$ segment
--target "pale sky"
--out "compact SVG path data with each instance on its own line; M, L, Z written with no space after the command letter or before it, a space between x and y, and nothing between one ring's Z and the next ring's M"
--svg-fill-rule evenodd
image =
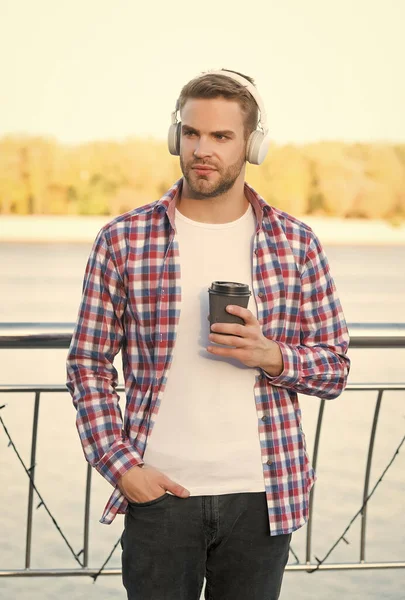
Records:
M137 0L0 0L0 136L6 133L23 133L49 135L68 143L102 139L121 139L137 135L166 139L171 113L182 85L204 70L226 67L253 76L266 106L271 136L275 143L303 143L320 140L405 142L405 0L206 0L199 2L188 0L144 2Z

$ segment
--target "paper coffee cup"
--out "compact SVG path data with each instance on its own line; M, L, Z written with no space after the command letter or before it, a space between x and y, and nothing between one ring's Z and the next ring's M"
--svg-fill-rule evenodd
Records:
M248 285L243 283L222 281L214 281L208 290L209 294L209 314L210 328L215 323L236 323L244 325L245 323L243 319L226 311L226 306L230 305L236 305L247 308L251 292Z

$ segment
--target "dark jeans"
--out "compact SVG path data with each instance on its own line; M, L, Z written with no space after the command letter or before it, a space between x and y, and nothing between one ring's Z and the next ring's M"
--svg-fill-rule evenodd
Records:
M183 499L167 493L149 503L130 503L129 511L125 516L125 527L121 542L123 550L122 557L123 582L128 594L128 600L199 600L205 576L206 580L205 600L275 600L279 598L284 569L288 559L291 534L270 536L265 492L202 496L193 496Z

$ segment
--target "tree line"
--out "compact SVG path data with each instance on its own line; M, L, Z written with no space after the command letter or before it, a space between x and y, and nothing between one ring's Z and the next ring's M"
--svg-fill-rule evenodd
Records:
M165 142L152 139L129 139L121 142L101 141L75 145L62 144L51 138L9 135L0 139L0 214L117 215L157 199L181 176L179 158L169 155ZM296 216L313 215L349 218L383 218L395 223L405 220L405 144L367 143L349 143L326 141L302 145L272 145L264 163L259 167L248 164L246 180L272 205Z

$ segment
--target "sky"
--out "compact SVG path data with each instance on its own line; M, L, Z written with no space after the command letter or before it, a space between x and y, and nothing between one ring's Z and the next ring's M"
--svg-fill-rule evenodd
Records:
M172 111L183 84L203 71L225 67L253 76L266 107L271 138L276 144L305 143L325 140L405 142L405 0L205 0L199 3L188 0L144 2L136 0L0 0L0 136L11 132L50 136L66 144L105 139L121 140L133 136L166 139Z

